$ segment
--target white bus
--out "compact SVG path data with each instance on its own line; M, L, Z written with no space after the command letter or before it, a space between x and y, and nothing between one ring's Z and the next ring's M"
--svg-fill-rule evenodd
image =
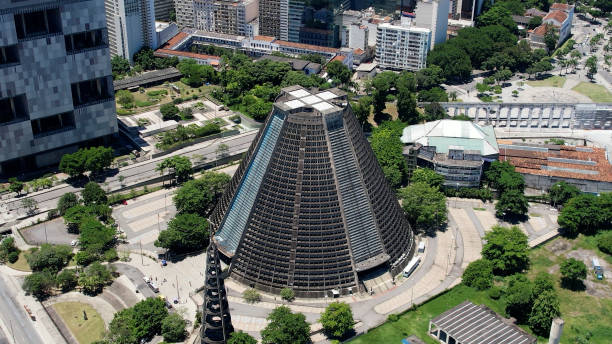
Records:
M413 271L417 268L421 260L421 257L419 256L415 257L414 256L405 268L404 267L403 273L403 277L409 277Z

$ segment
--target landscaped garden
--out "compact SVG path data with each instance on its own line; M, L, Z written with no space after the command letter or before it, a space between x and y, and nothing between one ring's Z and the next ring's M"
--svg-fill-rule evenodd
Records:
M577 239L558 238L529 252L531 265L526 274L533 281L538 273L546 272L551 275L560 305L561 316L565 322L562 343L608 343L612 335L612 293L611 284L608 280L599 281L595 279L588 263L588 276L585 280L586 289L575 291L561 287L560 263L567 257L573 257L586 262L596 255L602 261L612 264L612 257L600 251L597 247L597 237L580 235ZM400 315L398 320L390 321L351 341L352 344L371 343L400 343L402 339L414 333L427 343L439 343L427 334L430 320L447 310L467 300L477 304L483 304L502 315L506 316L504 291L509 277L496 277L493 284L501 289L501 295L492 295L495 288L479 291L475 288L461 284L415 308ZM538 337L538 343L548 343L547 338ZM527 325L519 325L525 330L532 333ZM499 297L495 299L490 296Z
M78 302L60 302L52 305L52 307L62 319L80 344L88 344L103 339L105 328L104 322L100 315L91 305Z
M564 77L558 76L552 76L545 79L539 80L530 80L526 82L529 85L533 87L555 87L559 88L563 87L564 84L566 80Z

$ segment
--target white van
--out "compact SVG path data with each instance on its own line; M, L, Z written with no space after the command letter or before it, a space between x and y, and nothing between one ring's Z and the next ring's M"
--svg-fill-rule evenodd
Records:
M403 277L409 277L413 271L417 268L421 260L421 257L419 256L415 257L412 258L412 259L404 269L403 272Z

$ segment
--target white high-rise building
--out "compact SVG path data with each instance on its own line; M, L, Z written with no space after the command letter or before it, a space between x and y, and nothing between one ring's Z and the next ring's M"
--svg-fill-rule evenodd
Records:
M426 68L426 61L431 39L431 30L402 25L392 25L388 23L378 24L376 39L376 61L380 67L385 69L417 71L422 68Z
M105 8L106 18L109 36L109 46L111 56L121 56L127 59L132 63L134 54L143 48L148 47L155 50L158 46L155 25L154 0L105 0Z
M431 42L430 49L433 49L436 44L440 44L445 42L447 37L448 16L449 8L449 0L419 0L416 5L414 24L417 27L429 29L431 30Z
M258 0L244 0L240 1L226 0L193 0L194 18L194 27L199 30L228 34L246 36L250 36L257 31L257 22L259 7Z

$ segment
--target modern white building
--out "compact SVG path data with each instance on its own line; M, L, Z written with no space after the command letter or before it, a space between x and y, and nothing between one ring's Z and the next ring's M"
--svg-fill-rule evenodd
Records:
M347 45L349 48L366 50L369 44L368 37L369 39L369 31L368 27L359 23L353 23L349 25L348 36L348 40Z
M418 71L420 69L426 67L426 61L431 39L431 30L402 25L392 25L388 23L384 23L377 26L376 45L376 61L380 68L386 69Z
M155 23L154 0L105 0L105 9L109 38L110 56L121 56L133 63L133 55L146 46L154 50L158 47Z
M449 0L419 0L416 5L415 12L414 25L417 27L429 29L431 30L431 40L430 49L433 49L436 44L440 44L445 42L447 37L448 16L449 6Z

